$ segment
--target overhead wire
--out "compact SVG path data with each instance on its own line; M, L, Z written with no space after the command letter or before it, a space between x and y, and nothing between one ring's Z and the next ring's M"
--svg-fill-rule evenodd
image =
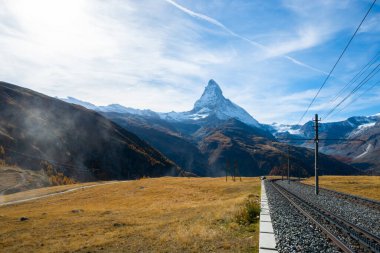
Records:
M298 123L299 125L303 119L308 112L323 88L326 84L336 67L342 58L344 54L348 48L354 38L359 30L364 21L372 9L375 4L377 0L374 0L365 15L362 19L358 26L340 55L335 63L327 76L310 103L308 106L306 110L301 117Z
M377 74L380 70L380 63L361 81L361 82L355 86L355 88L348 94L336 105L326 114L325 115L324 119L326 119L343 103L350 97L353 95Z
M331 102L335 102L346 90L348 88L352 86L367 70L373 66L380 56L380 51L362 68L347 84L346 84L331 101Z
M348 103L338 111L338 113L341 112L349 106L355 102L363 95L374 88L376 86L379 84L380 84L380 81L379 81L377 82L376 82L371 86L364 91L360 94L354 99L350 102Z

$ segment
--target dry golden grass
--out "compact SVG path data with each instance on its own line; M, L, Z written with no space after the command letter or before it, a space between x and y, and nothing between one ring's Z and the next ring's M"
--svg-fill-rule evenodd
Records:
M252 199L259 200L260 182L258 178L243 178L243 182L225 182L225 178L159 178L148 179L98 186L15 205L0 207L0 252L258 252L258 224L247 226L239 226L234 220L235 215L243 205L248 196ZM22 221L18 220L24 215L30 220Z
M320 176L319 178L320 186L329 189L347 193L372 199L380 200L380 176ZM302 182L307 184L314 185L314 176L303 181Z

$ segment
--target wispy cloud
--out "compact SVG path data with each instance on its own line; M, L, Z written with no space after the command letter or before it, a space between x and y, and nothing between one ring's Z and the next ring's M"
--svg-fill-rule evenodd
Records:
M380 25L379 27L380 20L380 14L376 14L369 17L366 23L364 23L359 31L359 33L369 33L378 34L380 31Z
M17 84L54 96L64 97L71 96L100 105L116 103L135 108L149 108L156 111L189 110L210 78L214 78L222 87L224 94L233 101L242 106L261 122L275 121L292 123L292 119L298 119L324 78L321 69L329 69L350 34L367 7L367 2L350 0L334 1L323 0L317 1L288 0L274 6L273 2L257 0L213 1L146 0L134 1L69 0L63 1L39 0L2 0L0 7L0 79ZM363 33L359 34L335 72L336 76L328 84L312 111L323 110L325 102L330 100L344 83L336 79L347 80L380 49L380 40L375 27L379 11L377 6ZM376 100L368 94L357 102L357 113L363 113L376 107ZM378 94L378 89L373 89L371 94ZM365 109L365 101L372 104ZM355 113L349 108L346 112Z
M64 96L71 95L100 104L104 104L116 102L129 106L165 111L174 109L185 110L191 108L192 100L185 95L194 89L193 81L198 81L201 87L204 80L210 76L204 65L221 64L231 58L229 49L207 48L197 42L197 35L182 29L182 27L196 29L191 22L184 20L171 21L171 16L164 14L166 10L156 11L163 7L153 1L141 3L126 2L117 4L107 4L101 1L71 0L58 3L47 0L31 1L8 1L2 3L1 10L7 9L9 11L0 13L0 19L8 22L1 22L7 29L0 30L0 55L3 60L0 64L3 80L23 85L54 96ZM153 22L161 18L165 26ZM140 14L150 18L139 18ZM167 104L168 97L173 98ZM177 34L174 39L170 34ZM144 5L148 5L151 9L147 9ZM9 20L15 20L12 24Z
M281 50L273 50L266 46L260 43L238 34L233 31L217 20L206 15L199 13L193 11L179 4L172 0L164 0L174 6L180 10L193 17L195 17L210 23L222 29L229 34L233 36L243 40L262 50L266 53L267 57L283 57L289 60L293 63L298 65L320 73L328 75L328 73L312 66L311 66L281 52Z

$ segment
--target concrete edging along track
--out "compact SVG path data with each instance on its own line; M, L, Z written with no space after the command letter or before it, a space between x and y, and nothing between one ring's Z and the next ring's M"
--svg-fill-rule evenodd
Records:
M17 204L34 200L36 200L52 196L63 194L76 191L81 189L92 188L94 187L106 185L118 183L126 182L128 181L111 181L113 182L100 183L86 186L82 186L65 190L60 191L58 192L45 194L40 196L34 197L29 198L25 199L18 200L6 202L4 203L0 203L0 207L10 205Z
M261 201L260 222L259 245L259 253L272 253L277 252L275 237L269 210L268 200L266 195L264 179L261 182Z

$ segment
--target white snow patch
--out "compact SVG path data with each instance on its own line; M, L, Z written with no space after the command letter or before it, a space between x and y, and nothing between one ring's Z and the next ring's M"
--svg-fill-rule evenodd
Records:
M372 152L373 147L372 144L368 144L368 145L365 151L361 154L355 157L355 159L361 158L362 157L369 153L371 150Z
M372 127L375 126L376 122L373 122L364 124L358 126L357 129L352 132L349 136L352 137L358 135Z
M293 125L287 125L275 123L271 126L279 133L283 133L288 132L289 134L296 135L302 135L301 129L300 128L296 129L295 130Z
M369 123L361 125L358 127L358 130L363 130L367 128L373 127L376 123L377 122L371 122L373 123Z
M189 116L188 118L193 120L197 120L206 118L209 114L201 114L197 113L195 114L189 115Z

